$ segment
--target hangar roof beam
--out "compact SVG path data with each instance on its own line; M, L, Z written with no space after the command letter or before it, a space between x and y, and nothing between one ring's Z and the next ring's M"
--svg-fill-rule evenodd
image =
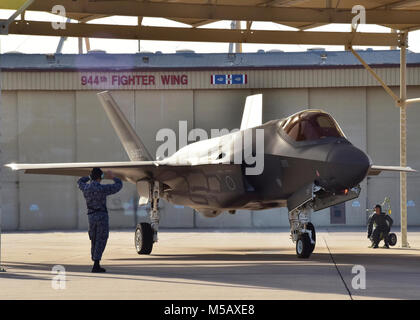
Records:
M362 58L351 46L350 50L353 54L360 62L365 68L381 85L389 95L393 98L396 103L400 103L400 99L379 76L375 72Z
M108 16L115 15L169 18L194 19L215 21L220 20L235 20L262 21L290 23L351 23L354 16L350 9L322 8L290 7L255 6L208 4L198 4L175 2L149 2L119 1L117 6L114 1L103 1L93 2L65 0L61 0L60 4L64 6L68 14L87 15L85 14ZM401 25L416 24L420 21L420 10L415 10L366 9L367 17L366 24L397 24ZM56 0L37 1L31 5L30 10L50 12L52 7L57 4Z
M401 0L394 3L387 5L385 5L385 8L405 8L414 6L418 6L418 0Z
M0 34L8 34L8 28L11 23L20 15L24 15L25 10L36 0L27 0L25 3L10 16L9 19L5 20L0 20Z
M193 28L175 28L143 26L140 28L136 26L67 23L65 29L53 30L50 22L26 21L16 21L10 25L9 30L10 34L42 35L49 36L47 35L74 37L131 39L136 40L189 41L223 42L232 43L260 43L283 44L331 45L346 45L350 44L364 46L398 46L398 34L384 33L379 33L323 32L285 31L251 30L236 30Z

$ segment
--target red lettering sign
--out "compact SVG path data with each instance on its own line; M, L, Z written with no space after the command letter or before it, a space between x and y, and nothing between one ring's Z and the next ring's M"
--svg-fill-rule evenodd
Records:
M81 86L91 86L93 87L102 85L103 86L117 87L132 86L154 86L158 85L171 86L179 86L188 85L188 75L184 74L167 74L161 75L158 79L155 75L147 74L132 74L117 73L113 74L109 74L105 76L93 75L89 75L85 74L81 75Z

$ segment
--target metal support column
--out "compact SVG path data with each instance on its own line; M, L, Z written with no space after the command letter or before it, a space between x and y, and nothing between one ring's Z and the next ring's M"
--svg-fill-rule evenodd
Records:
M59 41L59 43L56 50L56 54L61 54L62 52L63 46L65 41L67 41L68 37L61 37ZM66 23L70 23L71 21L71 20L69 17L66 21Z
M1 184L0 185L0 272L5 272L5 270L2 266L2 259L1 261L2 255L1 257L2 251L1 243L2 233L2 201L3 201L1 189L2 189ZM0 58L0 129L2 128L1 124L2 120L2 93L2 80L1 59L1 55ZM0 149L0 172L1 172L3 165L3 160L1 156L2 154ZM1 38L0 40L0 55L1 53ZM0 132L0 137L1 135L1 130Z
M242 53L242 43L229 43L229 53L234 53L232 52L238 53ZM234 30L240 30L241 28L241 21L231 21L231 29ZM249 27L251 26L250 24Z
M79 37L78 40L78 52L79 54L83 54L83 38Z
M347 49L351 51L354 55L381 85L389 95L393 98L400 110L400 167L407 167L407 105L420 102L420 98L407 99L407 60L408 32L401 32L399 35L400 59L400 96L398 97L391 89L374 71L361 57L357 52L353 50L351 44L347 46ZM400 213L401 235L401 246L405 248L409 247L407 236L407 176L406 172L400 172Z
M242 43L236 43L235 46L235 52L238 53L242 53ZM235 28L236 30L240 30L241 28L241 21L236 21L235 24Z
M138 21L137 23L139 28L141 28L143 19L144 18L140 16L138 17ZM139 38L138 43L138 51L140 54L141 50L141 41Z
M365 68L381 85L384 89L394 100L398 105L400 103L400 99L385 82L376 73L362 58L350 45L348 48L359 61Z
M1 256L2 251L1 246L1 238L2 232L1 228L2 220L2 213L1 202L0 204L0 272L5 272L5 270L2 266L1 261L2 263ZM3 199L0 199L0 203L2 200Z
M90 42L90 38L84 38L86 50L87 54L91 49Z
M407 33L401 33L400 54L400 101L399 105L400 109L400 166L406 167L407 163L406 151L407 145L407 102L406 104L407 96L407 92L406 73L407 67L406 63L407 43L408 38ZM407 179L406 172L400 172L400 194L401 236L401 246L405 248L409 247L407 236Z

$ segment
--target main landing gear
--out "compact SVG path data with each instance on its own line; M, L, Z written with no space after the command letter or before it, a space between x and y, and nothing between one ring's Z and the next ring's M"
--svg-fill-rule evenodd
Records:
M158 207L160 192L160 186L158 182L153 182L151 189L151 202L150 219L151 223L139 223L136 228L135 235L135 247L138 254L145 254L147 255L151 253L153 248L153 244L158 241L158 232L160 216L159 211L159 205Z
M296 243L296 253L299 258L309 258L315 248L316 242L316 234L314 225L310 221L311 214L312 210L310 207L306 207L302 208L298 208L290 212L289 213L289 219L291 230L291 238L294 243Z

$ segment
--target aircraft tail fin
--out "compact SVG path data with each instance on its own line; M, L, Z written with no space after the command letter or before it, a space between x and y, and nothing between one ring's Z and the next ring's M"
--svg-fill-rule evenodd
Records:
M133 128L118 106L114 99L108 91L103 91L105 92L98 93L98 97L110 121L131 161L148 161L153 160L150 154L141 140L138 136Z
M244 130L250 128L258 126L262 124L262 94L255 94L257 95L248 96L246 100L240 130Z

